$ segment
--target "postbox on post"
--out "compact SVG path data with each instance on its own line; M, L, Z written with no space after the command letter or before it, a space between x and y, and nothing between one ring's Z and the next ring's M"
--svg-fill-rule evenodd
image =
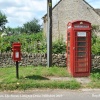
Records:
M13 53L12 57L14 61L20 61L21 59L21 44L19 43L13 43L12 48Z
M70 72L73 77L81 77L88 76L90 75L91 65L91 23L90 23L86 21L81 20L77 21L69 22L67 26L67 63L68 71Z
M12 58L14 61L15 63L16 61L16 77L18 80L19 77L18 68L18 66L19 68L18 63L21 59L21 44L19 43L13 43L12 46Z

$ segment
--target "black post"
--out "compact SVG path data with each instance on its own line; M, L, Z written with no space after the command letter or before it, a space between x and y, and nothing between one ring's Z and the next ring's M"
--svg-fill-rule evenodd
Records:
M16 61L16 78L19 79L19 70L18 61Z
M47 9L48 23L47 36L47 66L50 67L52 66L52 0L47 0Z

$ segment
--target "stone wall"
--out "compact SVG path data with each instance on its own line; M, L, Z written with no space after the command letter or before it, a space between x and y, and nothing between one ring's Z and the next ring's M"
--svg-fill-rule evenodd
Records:
M29 53L31 54L27 53L23 53L22 56L21 60L19 64L21 65L19 66L36 66L40 65L45 66L47 65L47 55L45 54L35 54ZM16 65L15 64L12 59L11 57L11 53L3 53L1 54L0 55L0 67L12 66ZM62 66L62 67L66 66L66 59L65 54L53 54L53 65L58 66Z
M100 56L92 56L92 68L96 69L100 69Z
M47 61L46 58L47 60L47 55L45 54L35 54L29 53L31 54L27 53L23 53L22 55L22 59L19 64L21 65L19 66L36 66L40 65L45 66L47 65ZM11 53L4 53L0 54L0 67L15 66L15 64L12 59L11 57ZM58 66L65 67L66 65L66 54L53 54L53 65ZM92 68L99 68L100 70L100 56L92 56Z
M13 66L14 65L14 61L13 63L11 56L11 53L0 53L0 67Z

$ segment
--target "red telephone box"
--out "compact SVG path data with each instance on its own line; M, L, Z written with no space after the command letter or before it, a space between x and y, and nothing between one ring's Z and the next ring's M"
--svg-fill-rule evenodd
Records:
M79 20L81 21L76 21L70 22L68 23L67 28L68 29L67 32L67 64L68 70L71 74L71 75L75 77L88 76L90 75L91 63L91 23L88 23L90 22Z
M12 57L14 61L20 61L21 59L21 44L19 43L13 43L12 46L12 50L13 52Z

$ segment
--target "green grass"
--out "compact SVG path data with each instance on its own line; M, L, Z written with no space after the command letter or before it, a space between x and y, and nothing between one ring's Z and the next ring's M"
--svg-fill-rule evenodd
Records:
M29 67L19 67L19 79L16 79L16 69L15 67L1 68L0 69L0 90L23 90L37 88L45 88L58 89L56 88L63 89L78 89L82 87L83 88L100 88L100 70L93 70L90 76L91 82L87 84L82 84L78 83L73 77L70 81L64 80L66 81L50 80L49 78L50 76L59 77L71 77L66 69L67 68L57 67L49 67L51 68L44 67L38 66L40 67L27 66Z
M19 89L24 90L34 88L51 88L55 89L53 88L68 89L76 89L80 88L80 84L76 81L72 79L73 80L67 81L53 81L52 79L52 81L47 78L49 76L54 76L61 77L70 76L67 71L66 68L53 67L49 68L43 67L34 67L30 66L32 67L19 67L19 79L16 79L15 67L4 68L0 68L0 90L17 90L15 89L21 90Z
M38 81L39 80L33 80L24 79L20 80L17 80L11 83L6 83L0 84L1 91L2 90L17 90L15 89L19 90L23 90L37 88L45 88L58 89L56 88L63 89L76 89L80 88L80 84L74 80L68 81L52 81L44 80L46 81L42 80Z
M96 69L92 70L92 72L90 76L91 80L92 80L87 86L91 88L100 88L100 69Z
M63 77L70 76L69 73L68 73L66 68L54 67L47 68L45 67L34 67L32 66L28 67L19 67L19 76L20 78L31 77L33 76L35 79L36 77L35 78L34 75L41 76L46 76L44 77L49 76L56 76ZM6 68L0 68L0 80L3 80L1 79L5 80L9 79L7 80L11 79L10 80L15 78L16 76L16 71L15 67L10 67Z
M85 87L92 88L99 88L100 90L100 80L96 82L93 82L93 81L86 85L88 86Z
M95 82L100 81L100 69L93 69L90 77L91 77L92 81Z

